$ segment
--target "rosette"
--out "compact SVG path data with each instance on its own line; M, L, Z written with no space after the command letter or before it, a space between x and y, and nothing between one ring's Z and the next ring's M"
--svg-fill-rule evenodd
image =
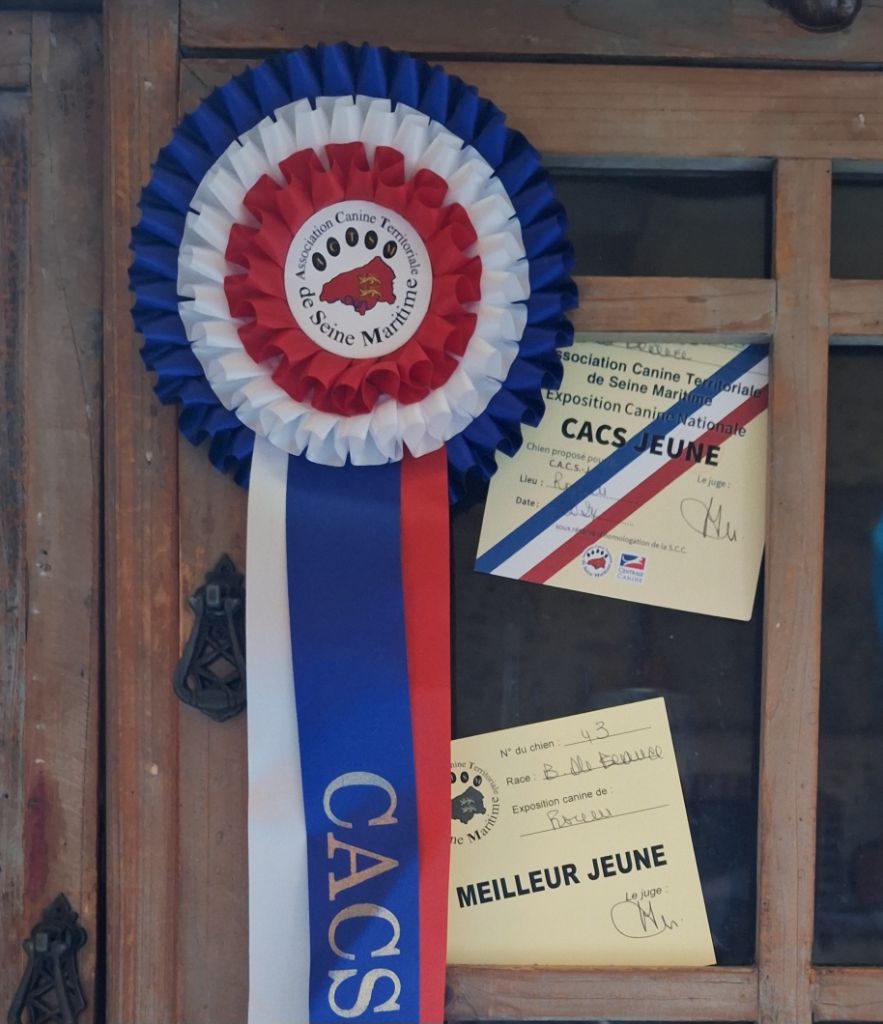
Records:
M506 127L501 111L458 79L411 57L372 48L339 45L297 51L276 57L219 87L180 124L171 142L161 151L141 201L141 219L133 234L132 286L145 363L156 372L160 400L181 403L181 431L196 444L208 439L210 459L245 484L255 433L287 451L329 465L381 463L447 446L451 494L458 498L469 474L491 475L496 448L511 455L520 443L520 423L536 424L543 413L542 390L560 382L559 349L573 337L563 313L576 303L563 215L535 151L520 134ZM433 251L439 260L459 254L480 261L479 295L463 281L453 295L435 294L436 304L458 302L460 322L446 320L448 346L424 332L399 349L395 361L371 356L363 368L325 360L328 351L309 349L296 329L279 345L291 314L279 294L285 236L272 202L295 191L316 204L367 199L388 173L401 171L411 191L383 182L384 198L437 212L452 206L465 212L461 233L436 234ZM245 239L271 246L245 276L253 279L252 312L232 320L224 285L227 278L248 267L226 260L231 241L241 258ZM333 164L325 148L361 142L367 160ZM281 313L270 325L262 325L254 310ZM288 201L289 216L297 219L308 211ZM310 161L290 159L300 151L314 154ZM421 219L416 233L439 226ZM261 303L261 287L275 289ZM293 188L280 165L286 161Z
M535 151L494 106L462 81L409 56L367 46L335 45L280 54L223 85L185 117L158 158L141 199L130 276L144 359L163 402L180 404L179 428L192 443L207 442L211 461L250 488L248 529L250 1020L255 1024L326 1019L441 1020L443 994L449 689L447 505L464 494L469 478L491 475L497 450L512 455L520 444L522 423L537 424L543 412L543 391L560 383L559 349L573 339L565 314L576 302L563 214ZM279 901L287 910L280 935Z

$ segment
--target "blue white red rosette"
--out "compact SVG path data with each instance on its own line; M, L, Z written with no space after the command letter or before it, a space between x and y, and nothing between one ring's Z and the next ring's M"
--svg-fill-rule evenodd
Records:
M161 401L180 404L179 429L242 484L249 483L249 709L251 965L250 1021L271 1024L311 1019L441 1020L446 890L449 662L447 500L461 497L470 478L491 476L497 449L512 455L521 443L521 423L539 423L545 390L560 383L559 349L573 339L564 313L577 302L563 215L537 153L490 102L440 68L389 50L340 44L283 53L225 83L185 117L161 152L141 198L130 276L143 355Z
M452 496L460 495L468 474L491 475L496 448L510 455L520 444L520 424L537 424L543 412L542 390L560 382L558 350L573 337L563 313L576 304L575 288L568 274L573 256L564 234L565 219L537 153L523 137L506 126L502 112L457 78L408 56L370 47L338 45L300 50L273 58L222 85L182 120L169 144L162 149L140 203L141 219L134 231L131 282L136 298L134 321L144 337L144 361L157 375L156 391L162 401L181 403L180 429L194 444L209 440L212 463L246 483L255 432L319 462L335 463L343 457L399 459L406 448L416 454L443 443L447 446ZM469 217L479 238L473 253L482 259L481 320L452 383L433 389L434 401L408 408L386 395L369 423L339 416L334 422L273 390L273 375L248 364L245 348L231 331L221 289L231 269L224 258L233 224L252 223L243 200L264 174L281 185L280 164L300 148L321 152L327 144L360 141L369 154L380 143L400 152L410 175L424 168L440 176Z

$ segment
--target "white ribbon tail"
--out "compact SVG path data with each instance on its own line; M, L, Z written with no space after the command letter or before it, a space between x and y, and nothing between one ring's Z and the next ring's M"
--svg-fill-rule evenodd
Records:
M305 824L290 634L285 524L288 455L257 436L252 463L248 500L246 638L248 673L248 714L249 988L248 1024L305 1024L309 1019L309 918Z

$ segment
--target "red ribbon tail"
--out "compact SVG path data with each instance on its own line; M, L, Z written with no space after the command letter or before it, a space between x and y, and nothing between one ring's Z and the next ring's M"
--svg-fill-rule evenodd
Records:
M420 985L420 1024L440 1024L444 1019L444 1006L450 839L450 589L448 485L446 452L442 449L418 459L406 455L401 466L401 532L405 625L418 808Z

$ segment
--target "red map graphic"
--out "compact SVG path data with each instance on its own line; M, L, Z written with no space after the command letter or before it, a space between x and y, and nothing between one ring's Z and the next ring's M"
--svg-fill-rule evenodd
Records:
M352 307L362 316L380 302L393 303L395 299L392 285L395 277L394 272L378 255L365 265L339 274L324 284L320 296L320 300L328 303L341 302Z

